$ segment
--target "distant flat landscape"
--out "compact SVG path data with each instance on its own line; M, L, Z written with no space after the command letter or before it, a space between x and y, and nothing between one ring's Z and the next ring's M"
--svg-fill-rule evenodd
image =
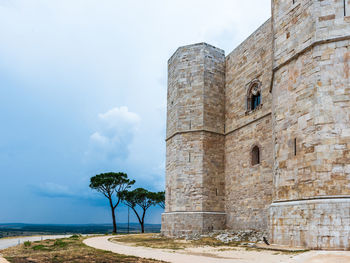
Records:
M43 235L62 234L104 234L112 232L112 225L108 224L54 224L35 224L15 223L1 224L0 222L0 238L6 237L21 236ZM160 232L161 224L145 224L145 232L151 233L155 233ZM140 228L139 224L135 223L130 223L129 228L129 233L140 233ZM128 224L126 223L117 224L118 228L118 233L128 233Z

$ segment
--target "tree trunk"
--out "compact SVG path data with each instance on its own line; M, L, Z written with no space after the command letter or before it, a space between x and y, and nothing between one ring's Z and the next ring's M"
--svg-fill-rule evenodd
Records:
M141 232L144 233L144 222L142 222L141 225Z
M112 199L108 200L110 201L110 205L112 214L113 224L113 233L115 233L116 235L117 231L116 219L115 214L115 209L112 202Z
M132 207L130 206L134 212L137 217L141 227L141 232L144 233L144 220L143 217L141 221L141 219L135 208L136 207Z
M144 232L144 228L145 216L146 210L147 209L143 208L143 213L141 223L141 230L143 234Z

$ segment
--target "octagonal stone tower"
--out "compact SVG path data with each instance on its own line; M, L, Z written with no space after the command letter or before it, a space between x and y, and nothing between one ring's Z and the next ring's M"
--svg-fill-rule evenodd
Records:
M224 175L224 102L225 72L225 56L224 51L204 43L180 47L168 61L168 91L166 152L166 205L165 212L162 216L162 233L168 236L180 236L184 234L202 233L214 230L224 229L226 216L224 205L225 192Z
M350 249L350 80L350 17L346 15L349 2L341 0L298 0L294 1L280 0L273 0L272 11L274 42L274 54L273 108L274 166L274 200L270 209L270 230L273 243L292 246L299 246L315 249Z

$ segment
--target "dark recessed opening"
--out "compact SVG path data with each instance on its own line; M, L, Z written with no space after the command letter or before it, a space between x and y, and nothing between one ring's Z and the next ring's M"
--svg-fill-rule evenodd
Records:
M260 92L255 95L252 95L251 100L251 110L253 110L257 108L260 104L261 100Z
M260 164L260 150L258 146L254 146L252 150L252 165L255 165Z

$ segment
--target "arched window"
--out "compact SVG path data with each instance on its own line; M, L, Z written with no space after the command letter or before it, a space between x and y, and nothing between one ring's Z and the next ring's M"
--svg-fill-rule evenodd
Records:
M255 165L260 164L260 150L258 146L254 146L252 150L251 156L252 158L252 165Z
M261 103L261 82L257 80L254 80L254 81L250 83L248 87L247 102L247 111L252 111L258 108L258 107Z

